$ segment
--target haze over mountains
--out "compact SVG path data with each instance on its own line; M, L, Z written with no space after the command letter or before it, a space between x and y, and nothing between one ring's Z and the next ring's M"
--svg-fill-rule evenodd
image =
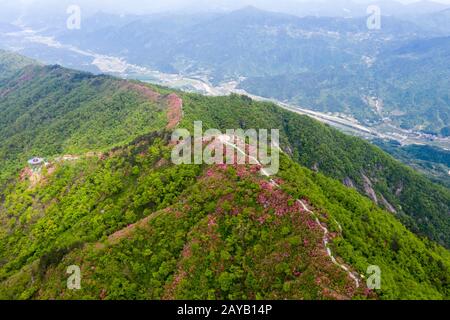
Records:
M376 125L389 120L398 127L444 135L448 132L448 69L447 59L450 31L443 25L434 25L384 16L381 30L367 30L366 18L309 17L301 18L291 15L267 12L251 7L228 13L210 13L189 15L171 14L144 16L122 16L99 14L84 19L82 30L68 30L63 27L44 30L42 34L53 36L61 43L88 51L122 58L133 64L164 72L198 77L216 85L229 81L239 81L238 87L260 96L274 98L319 111L344 114L355 118L365 125ZM64 62L72 58L73 54L54 57L52 52L46 62ZM37 49L38 58L45 60L45 51ZM433 14L445 15L446 11ZM402 89L402 95L397 94Z
M117 0L99 1L92 1L82 0L76 2L84 9L86 14L100 11L117 14L144 14L173 11L188 13L213 11L218 12L226 12L237 10L247 6L254 6L264 10L294 14L300 16L314 15L323 16L342 16L353 17L366 15L368 5L378 5L384 10L383 15L399 15L408 16L436 12L448 8L450 4L447 0L435 1L402 1L386 0L376 1L354 0L336 0L332 1L322 0L315 1L301 0L281 0L277 1L263 0L218 0L214 1L198 0L187 1L183 0L147 1L130 0L125 3ZM10 19L19 14L36 15L46 13L54 14L65 9L73 3L67 0L43 0L23 1L13 4L7 0L2 0L0 3L4 9L1 17ZM40 8L40 12L35 11Z

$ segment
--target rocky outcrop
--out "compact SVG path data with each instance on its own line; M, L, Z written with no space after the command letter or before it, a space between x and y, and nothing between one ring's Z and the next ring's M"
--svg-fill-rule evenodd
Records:
M389 203L382 194L380 197L381 203L389 212L393 213L397 213L397 211L394 206Z
M355 188L354 182L348 177L347 177L343 180L343 184L347 187L351 188Z
M373 188L372 181L364 174L362 174L364 190L367 196L369 196L370 199L377 204L378 204L378 198Z

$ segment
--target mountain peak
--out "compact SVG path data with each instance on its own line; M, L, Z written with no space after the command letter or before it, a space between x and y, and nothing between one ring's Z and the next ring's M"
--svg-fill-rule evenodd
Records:
M285 18L289 19L293 18L298 19L298 17L285 13L268 11L259 8L254 6L247 6L240 9L230 12L229 16L246 20L250 18L255 19L281 19L279 18L285 19Z
M264 15L268 14L272 14L270 12L266 11L251 5L249 5L233 11L232 10L231 14L248 15L256 15L256 14L260 15L264 14Z

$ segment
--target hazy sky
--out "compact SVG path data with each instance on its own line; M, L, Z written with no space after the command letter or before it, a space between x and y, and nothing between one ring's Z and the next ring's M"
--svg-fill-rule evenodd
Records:
M203 7L208 8L215 7L225 9L235 9L240 6L253 5L257 7L270 8L274 8L278 5L286 7L298 5L300 8L302 2L312 2L311 0L0 0L0 15L2 10L5 11L28 7L34 7L33 10L36 10L35 6L37 5L44 11L52 11L73 4L79 5L87 11L99 11L122 13L139 13L178 10L185 8L201 9ZM331 2L335 4L341 1L344 2L347 0L315 0L314 2ZM376 2L379 0L354 0L354 2L365 3ZM418 2L413 0L397 0L397 2L408 3ZM446 3L450 5L450 0L434 0L434 2ZM381 0L384 1L395 1L393 0Z

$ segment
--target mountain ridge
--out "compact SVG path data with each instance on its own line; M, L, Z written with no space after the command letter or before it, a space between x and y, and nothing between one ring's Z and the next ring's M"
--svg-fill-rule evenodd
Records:
M8 172L10 178L0 192L0 298L43 299L257 299L261 298L346 299L430 299L447 299L450 293L450 252L436 243L445 242L447 216L432 206L431 202L448 210L450 195L446 189L435 185L364 141L347 136L310 118L286 111L273 104L256 102L245 96L208 97L106 76L97 76L53 66L31 68L40 74L39 83L32 77L0 100L0 111L17 110L26 115L30 111L21 104L31 98L42 112L57 106L58 118L47 118L46 127L69 115L76 139L72 149L59 150L47 142L62 136L48 136L43 145L31 139L33 131L20 131L38 154L47 154L50 166L43 169L38 183L18 177L18 168ZM280 128L282 150L279 174L272 178L280 188L275 188L268 178L257 175L259 167L245 166L172 165L170 133L175 128L191 128L194 122L202 119L205 128ZM359 289L348 273L333 262L327 249L332 252L337 262L360 276L365 275L369 265L379 265L383 271L383 288L369 292L362 281ZM397 199L402 204L392 203L405 211L394 214L382 209L364 195L362 174L371 180L375 192L389 201ZM82 267L85 288L78 292L65 290L67 265L78 265ZM147 126L122 133L122 126L113 124L119 122L129 126L135 120L123 121L121 113L113 110L138 110L139 118L146 114ZM63 151L86 152L101 149L101 154L57 158ZM75 113L60 106L69 105L80 106L94 97L98 100ZM26 166L26 150L19 150L14 161L19 166ZM96 122L96 133L77 126L79 119L82 124ZM29 70L25 67L5 83L14 83ZM113 136L99 148L86 138L101 139ZM341 181L352 176L356 188L346 188ZM66 102L71 91L77 96L76 104ZM177 98L172 110L167 106L174 94ZM0 145L3 149L14 145L1 139ZM324 240L324 225L328 232L328 245ZM118 103L111 103L111 91ZM425 239L423 233L437 242ZM137 223L144 228L130 227Z

